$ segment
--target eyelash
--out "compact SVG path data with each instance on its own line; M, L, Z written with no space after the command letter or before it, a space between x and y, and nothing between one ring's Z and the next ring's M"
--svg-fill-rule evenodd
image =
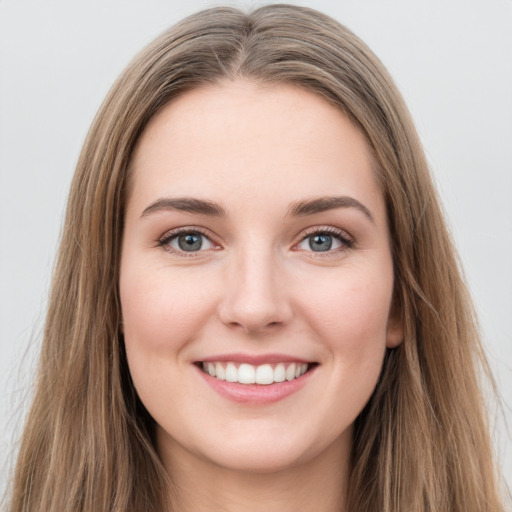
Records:
M293 246L295 247L309 238L314 235L329 235L336 239L340 242L341 246L337 248L323 252L321 251L306 251L312 253L317 257L326 257L331 256L335 253L353 248L355 241L346 231L330 226L315 226L305 230L301 235L300 240Z
M329 235L336 239L341 243L341 247L330 250L324 252L311 250L306 252L312 253L319 257L325 257L344 250L351 249L354 245L355 241L347 232L331 226L316 226L307 229L302 233L300 239L292 247L296 247L313 235ZM169 245L172 240L183 234L198 234L209 240L212 245L218 245L212 239L211 235L203 229L195 226L189 226L176 229L165 233L157 242L157 246L161 247L170 252L186 257L195 256L199 252L205 251L187 251L174 249Z
M169 245L172 240L183 234L198 234L210 241L211 245L218 246L212 239L211 234L201 228L194 226L187 226L166 232L158 241L156 245L163 248L169 252L185 257L196 256L198 252L204 252L202 251L187 251L174 249Z

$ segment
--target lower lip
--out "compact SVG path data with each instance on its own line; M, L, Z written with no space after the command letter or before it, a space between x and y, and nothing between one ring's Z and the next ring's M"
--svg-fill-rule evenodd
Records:
M197 367L196 368L206 383L222 396L235 402L247 404L262 405L273 403L283 399L293 394L298 391L308 382L316 367L315 366L299 377L291 381L286 381L269 385L247 384L234 383L214 378Z

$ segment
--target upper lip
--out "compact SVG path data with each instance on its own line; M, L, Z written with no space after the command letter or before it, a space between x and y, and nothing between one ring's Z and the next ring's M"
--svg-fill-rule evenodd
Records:
M227 354L222 354L210 356L201 359L195 362L224 362L247 363L256 366L264 364L283 363L312 363L313 361L291 355L274 353L254 355L254 354L231 353Z

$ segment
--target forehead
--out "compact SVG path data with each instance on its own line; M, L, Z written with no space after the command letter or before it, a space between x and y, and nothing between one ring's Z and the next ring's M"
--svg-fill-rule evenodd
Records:
M132 191L147 202L164 195L203 195L220 202L230 200L238 193L250 192L249 199L268 200L275 195L293 200L300 196L331 195L339 193L358 195L361 200L380 202L380 194L373 170L372 160L363 136L343 112L330 104L320 96L292 85L262 85L241 81L227 81L187 92L168 105L151 120L138 142L132 161Z

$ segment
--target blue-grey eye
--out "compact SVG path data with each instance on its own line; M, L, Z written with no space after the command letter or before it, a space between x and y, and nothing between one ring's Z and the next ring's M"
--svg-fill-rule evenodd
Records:
M350 241L341 235L331 234L327 232L322 232L320 231L305 237L298 245L298 249L315 252L325 252L334 250L344 246L350 246Z
M178 244L181 249L185 251L196 251L201 249L202 245L202 236L195 233L187 233L189 234L179 235L177 238Z
M213 243L204 235L198 232L184 232L173 236L168 243L171 248L179 252L195 252L210 249L213 247Z
M308 241L310 249L316 252L320 252L327 251L331 249L333 244L333 237L328 234L321 233L319 234L315 234L308 237Z

